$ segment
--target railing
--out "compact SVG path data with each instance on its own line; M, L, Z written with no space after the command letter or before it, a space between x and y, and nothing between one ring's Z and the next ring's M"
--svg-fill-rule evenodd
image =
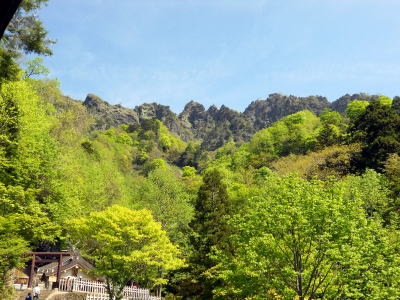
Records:
M86 300L109 300L109 296L107 295L87 295L86 298Z
M88 293L86 300L109 300L107 293L106 286L104 282L73 278L60 278L59 290L64 291L75 291ZM129 300L134 300L138 299L143 300L161 300L161 297L151 296L149 290L145 289L129 287L125 287L123 291L124 298L122 299Z

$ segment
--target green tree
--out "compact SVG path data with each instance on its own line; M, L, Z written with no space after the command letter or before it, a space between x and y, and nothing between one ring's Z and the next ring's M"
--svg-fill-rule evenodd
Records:
M24 79L29 78L33 76L38 76L42 75L43 76L47 76L50 72L50 70L46 67L43 64L43 60L41 57L37 57L31 60L30 60L26 63L26 67L24 75Z
M334 112L328 109L326 109L321 113L320 117L322 125L318 132L316 137L317 143L316 148L320 149L341 143L343 139L343 130L342 117L338 112Z
M366 101L355 100L348 104L348 105L346 109L346 114L349 118L351 120L356 120L360 115L364 113L366 109L370 102Z
M0 240L9 243L9 249L1 242L0 251L2 256L0 264L1 271L0 284L5 294L10 284L6 279L12 266L19 266L24 259L23 252L29 247L39 247L48 242L55 242L60 232L58 224L53 222L52 213L47 204L48 184L52 176L52 167L55 161L54 142L50 135L52 120L46 113L46 106L41 102L31 85L27 81L6 82L0 86L0 215L1 221Z
M400 197L400 155L396 154L390 154L386 162L385 163L385 167L384 171L390 182L391 188L394 194L394 197ZM398 209L400 212L400 205L398 205Z
M303 154L314 148L316 140L315 139L316 132L321 124L320 119L311 112L306 110L285 117L271 126L265 129L259 131L254 135L249 143L245 144L241 147L250 152L250 163L257 168L267 165L272 161L282 156L288 155L292 153L297 154Z
M355 201L355 198L362 197L363 202L363 208L367 215L371 217L376 216L383 219L388 222L389 221L390 213L394 206L393 199L390 198L390 191L386 176L368 168L361 176L350 175L344 178L342 183L343 191L343 197L348 201Z
M383 95L379 96L376 100L377 101L382 105L387 106L391 106L393 102L393 99L387 96L384 96Z
M23 0L9 24L5 32L1 42L3 47L9 51L16 54L20 51L27 53L33 53L45 55L50 55L52 53L49 47L54 41L46 38L48 32L44 27L42 22L38 19L37 10L43 5L47 4L48 0Z
M161 229L161 223L155 222L149 210L132 210L115 205L99 212L93 212L87 217L73 220L69 222L68 226L71 239L78 241L83 255L95 263L94 273L106 277L107 289L110 299L118 300L122 299L123 288L131 281L150 286L165 283L165 279L159 277L159 267L167 271L174 270L183 266L183 262L179 257L179 249L173 245L168 238L166 232Z
M199 168L201 164L206 158L205 150L201 148L201 145L195 142L191 141L189 142L188 142L186 147L182 154L180 156L178 160L177 165L182 167L185 166L191 166L197 168Z
M144 165L144 170L145 174L147 174L157 169L162 169L167 168L167 164L165 160L161 158L155 158L152 160L147 161Z
M271 299L274 294L284 299L323 299L382 299L399 297L399 257L396 247L391 244L386 231L382 227L378 218L368 218L362 207L364 203L363 198L369 195L357 195L350 200L344 197L341 184L328 184L318 181L309 182L295 176L283 177L272 176L259 195L248 200L248 204L241 212L234 216L230 223L233 228L233 233L230 239L233 251L229 252L219 248L214 256L219 262L214 268L208 271L209 276L224 281L222 287L214 290L215 298L230 299Z
M196 176L196 169L194 167L188 166L184 166L182 169L182 176L185 177L189 177Z
M20 77L21 70L19 66L15 61L14 59L14 55L10 52L0 47L0 86L3 82L7 81L18 80Z
M134 205L141 208L146 208L152 211L154 218L162 224L162 228L166 231L172 241L183 246L186 244L188 229L188 225L192 218L193 214L193 208L191 204L191 200L192 196L187 192L185 186L173 172L167 168L157 168L150 172L145 180L141 182L137 192L137 198Z
M42 22L38 17L37 11L43 6L47 4L48 0L23 0L7 27L7 28L0 42L0 84L5 81L10 80L18 80L20 77L21 70L15 60L23 54L29 54L34 53L40 55L51 55L52 53L50 45L55 43L55 41L47 38L47 31L44 27Z
M323 124L318 133L316 137L317 141L317 148L320 149L331 146L336 144L340 144L342 135L341 134L339 127L333 124L323 123Z
M171 241L183 250L180 257L189 258L190 254L189 239L190 231L189 224L193 216L192 195L188 193L186 187L179 177L170 169L166 168L157 168L148 174L147 178L140 182L134 200L134 207L141 208L146 208L152 211L155 220L161 222L163 228L167 233ZM174 272L173 274L167 274L161 267L159 271L160 276L168 276L172 286L179 285L183 275L181 271ZM161 291L161 285L157 288Z
M340 113L333 111L329 109L325 109L321 114L319 117L323 123L332 124L337 126L341 125L342 121L342 117L340 114Z
M212 247L217 245L224 249L228 248L228 237L230 233L229 227L227 223L228 218L232 212L231 204L228 196L227 187L223 181L223 177L220 171L216 169L210 169L205 172L203 179L203 183L200 187L195 204L195 215L193 220L190 225L194 233L191 241L194 251L191 261L192 274L196 279L198 285L194 287L194 291L197 295L201 295L201 299L210 299L213 282L209 280L204 276L204 272L216 264L210 256Z
M5 300L10 300L13 293L13 289L9 283L11 279L12 272L14 268L19 268L23 267L24 263L24 254L29 250L28 246L28 242L18 235L18 226L13 219L7 218L0 216L0 286L0 297Z
M395 111L396 112L398 113L396 114L400 114L400 97L398 96L396 96L393 100L392 107Z
M364 113L360 114L357 119L354 120L349 127L349 131L352 142L357 142L361 143L361 153L353 159L354 167L358 170L368 168L372 168L378 170L382 170L385 162L387 159L389 154L394 153L400 154L400 117L390 105L384 104L377 100L372 102L366 108Z

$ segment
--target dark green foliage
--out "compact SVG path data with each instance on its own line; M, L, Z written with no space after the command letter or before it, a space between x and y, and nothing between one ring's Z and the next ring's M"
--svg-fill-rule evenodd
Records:
M24 53L29 54L33 53L41 55L51 55L52 53L50 46L56 42L53 40L47 39L47 32L37 15L37 11L41 6L46 4L49 0L23 0L20 6L11 20L0 42L0 86L3 81L16 80L19 78L20 67L14 61Z
M319 149L337 144L340 144L341 139L340 138L340 133L338 127L332 124L328 124L324 123L317 136L317 146L315 146Z
M400 114L400 96L396 96L393 100L392 107L397 114Z
M0 84L5 81L17 80L19 75L20 70L19 66L15 63L14 59L14 55L10 52L4 49L0 48Z
M83 141L81 145L84 150L90 155L91 155L97 159L99 159L99 154L95 148L94 147L92 143L93 142L87 141Z
M202 146L198 143L193 142L189 142L186 147L183 153L182 153L177 161L177 165L181 167L187 166L191 166L197 168L199 168L203 160L207 158L207 151L201 147Z
M353 164L356 170L362 170L366 168L371 168L382 171L385 162L391 153L400 153L400 117L390 105L386 105L377 100L373 101L366 107L365 112L353 121L349 128L349 133L353 142L360 142L362 147L360 155L354 157Z
M160 127L160 122L156 119L146 119L142 121L140 125L140 129L139 137L143 138L147 138L146 134L146 131L151 131L155 133L156 135Z
M201 243L205 248L206 252L208 252L210 246L223 243L227 234L226 217L230 215L231 209L227 191L227 187L223 180L221 172L216 169L211 169L204 174L202 187L200 187L195 205L196 215L191 225L195 232L206 238L205 243Z
M47 31L43 26L42 22L37 18L37 14L36 12L41 6L46 4L49 0L24 0L8 26L3 38L2 41L4 48L13 53L17 53L20 51L27 53L34 53L44 55L51 55L52 53L49 47L54 41L46 39Z
M222 174L216 169L212 169L205 172L203 179L203 183L200 188L194 205L195 211L194 219L190 224L194 234L191 240L194 251L191 261L192 275L197 281L197 285L193 286L196 290L197 295L201 295L201 299L211 299L212 286L216 282L212 282L205 277L204 272L216 264L210 257L212 247L218 245L224 249L228 248L227 240L229 236L230 232L227 222L229 216L232 212L232 208L229 199L227 191L227 187L223 180Z
M316 138L317 139L316 146L317 149L322 149L329 146L340 144L343 140L343 134L344 128L341 115L337 112L334 112L330 110L326 109L321 113L320 117L322 124L322 126L319 131Z

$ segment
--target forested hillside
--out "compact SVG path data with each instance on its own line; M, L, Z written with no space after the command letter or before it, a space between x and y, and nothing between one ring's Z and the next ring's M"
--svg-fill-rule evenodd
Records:
M23 262L18 256L28 249L44 250L61 249L69 244L64 224L72 218L84 217L115 204L134 209L149 209L173 242L182 250L181 257L188 263L187 267L165 275L170 280L163 292L189 297L242 299L268 293L272 297L280 295L289 298L299 293L297 285L286 281L292 275L295 283L302 262L304 285L310 285L303 295L315 295L319 293L349 295L392 295L399 290L398 224L400 131L399 98L378 97L371 102L355 100L349 104L344 114L325 109L317 115L308 110L289 115L254 134L248 142L229 142L214 151L203 149L199 140L183 141L156 118L139 118L140 122L111 126L107 129L98 129L96 115L81 102L62 95L55 80L27 78L3 83L1 87L1 181L3 252L14 255L13 263L2 261L2 276ZM304 261L299 261L300 255L309 257ZM365 265L369 265L368 272L365 277Z
M0 299L13 299L12 277L14 269L24 269L28 251L58 251L78 247L86 258L95 265L94 272L106 278L115 288L109 292L118 300L122 288L131 282L159 292L167 299L400 299L400 97L370 96L365 94L345 95L331 104L323 97L300 97L272 94L265 100L253 101L242 114L225 106L205 108L192 100L178 116L166 106L153 103L131 109L109 104L91 93L83 103L62 94L57 80L46 77L47 70L37 58L24 66L15 63L22 52L42 54L48 52L48 40L25 49L2 46L0 57Z

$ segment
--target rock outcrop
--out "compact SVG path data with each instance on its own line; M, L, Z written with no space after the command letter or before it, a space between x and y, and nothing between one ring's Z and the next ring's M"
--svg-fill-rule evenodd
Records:
M185 141L196 140L201 141L203 147L209 150L214 150L230 141L239 142L248 141L255 132L269 126L283 117L304 110L309 110L317 114L327 108L343 113L348 103L356 99L370 101L379 96L360 93L351 95L347 94L331 103L324 96L295 97L275 93L269 95L267 99L259 99L250 103L242 114L223 105L219 108L213 105L207 109L200 103L192 101L186 104L183 111L178 115L167 106L155 103L145 103L132 109L126 108L119 105L113 105L90 93L82 104L87 108L88 112L94 116L96 121L95 125L96 129L106 129L123 124L139 124L145 119L159 119L172 132Z
M87 109L89 113L95 117L95 125L96 129L106 129L124 124L139 124L139 118L137 114L134 110L123 107L120 105L112 105L107 102L103 100L99 97L92 94L88 94L83 104Z
M371 101L379 97L378 95L371 95L363 93L358 93L360 94L352 94L354 95L347 94L332 102L331 107L332 110L342 113L345 112L347 105L354 100L367 101Z
M330 108L330 104L326 97L318 96L301 97L291 96L293 95L288 96L276 93L274 94L270 94L266 100L257 100L252 102L245 110L243 115L250 119L254 127L257 131L269 126L283 117L303 110L309 110L317 114L326 108Z

